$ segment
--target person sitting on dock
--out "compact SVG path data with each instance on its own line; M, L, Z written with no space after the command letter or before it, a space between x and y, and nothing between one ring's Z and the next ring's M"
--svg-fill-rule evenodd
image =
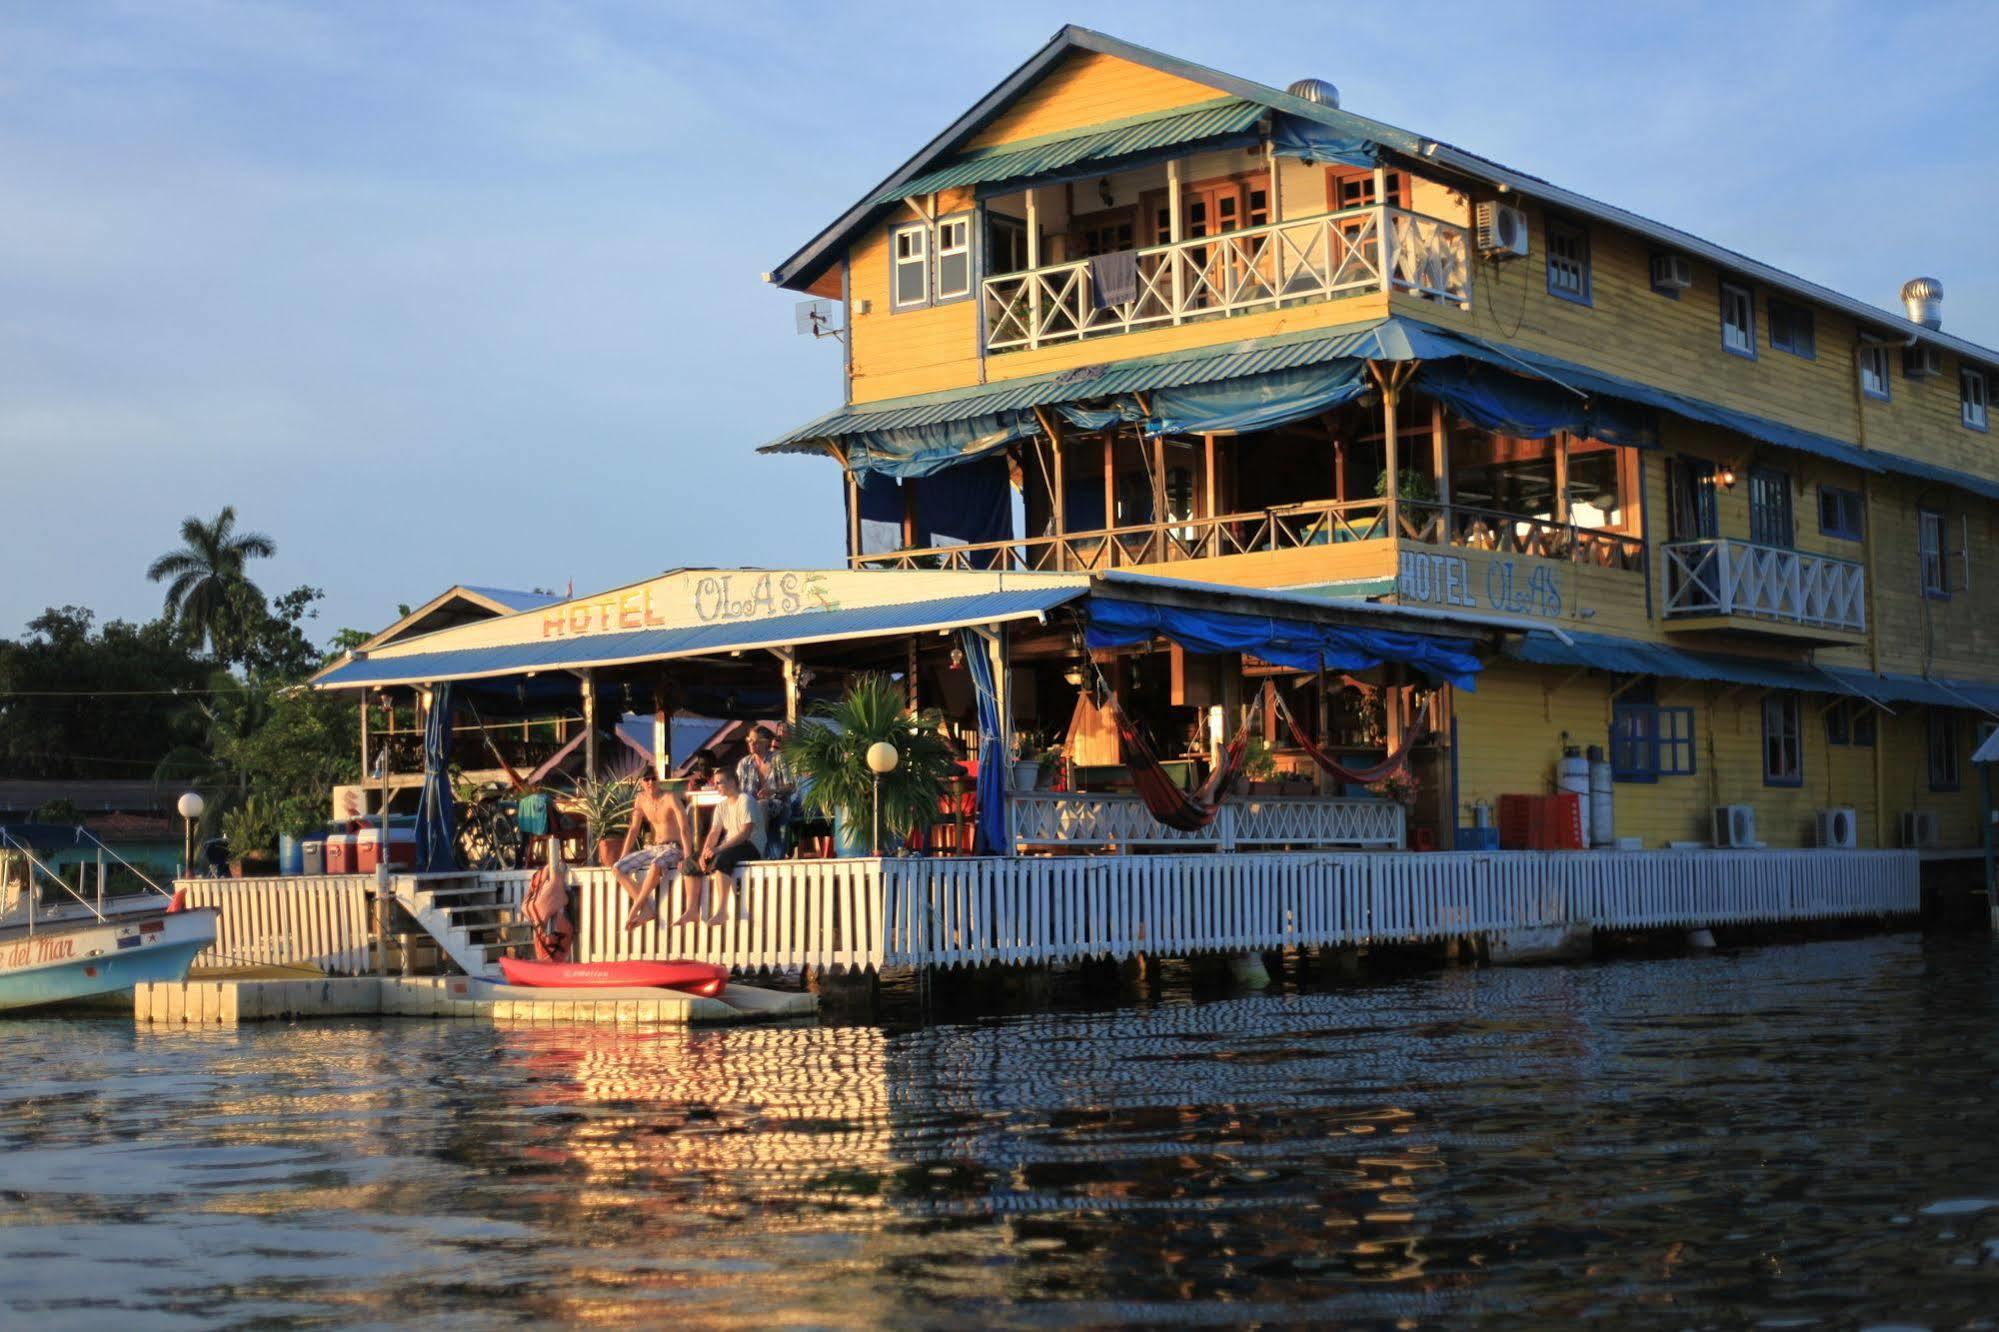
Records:
M647 768L640 773L629 829L620 855L612 870L633 904L625 925L633 930L658 914L657 893L662 880L682 866L684 845L688 840L686 814L677 796L661 787L655 771ZM652 845L634 849L642 829L651 829Z
M761 807L765 833L759 844L763 858L782 858L785 829L789 822L789 804L794 784L782 757L774 748L775 732L770 726L760 724L751 730L747 738L747 752L736 767L737 782L746 796Z
M758 859L764 836L762 807L744 793L733 772L724 767L716 772L716 786L721 795L700 856L682 866L689 879L687 909L673 922L676 926L692 923L710 902L712 888L712 912L705 915L706 924L717 925L726 919L729 891L736 887L739 919L749 918L735 874L742 864ZM696 886L696 875L707 875L707 880Z

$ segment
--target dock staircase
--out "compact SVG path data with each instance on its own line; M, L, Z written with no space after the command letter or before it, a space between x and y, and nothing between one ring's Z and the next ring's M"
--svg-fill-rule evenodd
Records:
M453 964L467 976L497 980L501 975L498 958L532 956L532 928L520 914L520 902L508 885L469 874L397 876L391 881L396 900L435 941Z

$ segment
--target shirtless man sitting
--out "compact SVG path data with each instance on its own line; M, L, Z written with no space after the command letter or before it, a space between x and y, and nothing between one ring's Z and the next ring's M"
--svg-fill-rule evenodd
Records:
M674 874L681 864L688 826L684 809L677 796L661 787L656 773L649 768L640 774L630 825L619 857L612 869L633 904L625 925L629 929L639 928L648 918L657 917L656 893L663 879ZM642 829L651 828L652 845L634 849Z

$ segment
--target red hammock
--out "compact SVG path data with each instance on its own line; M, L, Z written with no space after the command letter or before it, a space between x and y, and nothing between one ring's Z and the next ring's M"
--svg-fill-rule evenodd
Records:
M1281 694L1276 694L1275 699L1277 711L1284 722L1295 744L1307 753L1320 768L1343 781L1361 785L1368 785L1381 780L1401 769L1407 762L1416 740L1426 733L1424 723L1428 713L1429 701L1425 700L1414 721L1404 734L1401 747L1377 763L1368 767L1355 769L1346 767L1317 745L1306 735L1283 701Z
M1199 791L1190 793L1176 784L1144 737L1124 713L1113 694L1107 703L1123 744L1137 793L1151 814L1169 828L1190 833L1209 827L1241 777L1251 725L1257 711L1254 706L1224 750L1221 762Z

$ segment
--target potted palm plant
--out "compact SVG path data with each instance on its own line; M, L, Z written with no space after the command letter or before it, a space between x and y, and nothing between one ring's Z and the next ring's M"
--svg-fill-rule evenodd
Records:
M278 831L275 811L264 797L251 794L226 811L221 818L221 830L233 854L232 868L238 877L268 875L276 872Z
M584 816L590 841L596 846L599 865L609 866L615 862L630 824L636 792L635 784L628 779L599 779L579 782L571 810Z
M905 708L901 689L884 675L862 675L840 698L817 706L784 743L785 759L799 781L805 809L833 818L836 847L842 855L866 854L870 840L876 780L865 758L870 747L883 740L895 747L899 757L895 767L880 778L881 819L885 844L899 844L916 828L926 828L937 819L945 779L954 764L950 749L934 721L911 715Z

